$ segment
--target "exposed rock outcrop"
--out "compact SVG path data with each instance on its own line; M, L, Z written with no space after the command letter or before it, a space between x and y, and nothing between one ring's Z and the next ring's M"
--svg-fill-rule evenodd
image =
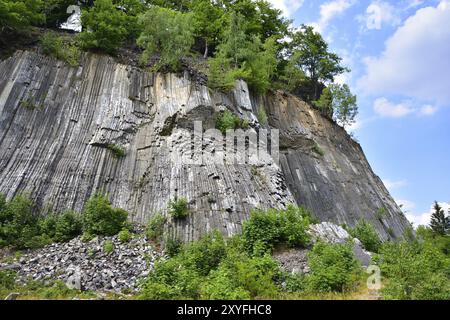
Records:
M19 51L12 57L0 63L0 192L10 197L20 192L28 192L40 206L52 206L56 211L70 208L80 211L89 197L96 191L107 192L113 204L129 211L131 220L144 223L157 212L167 213L168 201L176 197L187 197L192 214L184 221L174 221L168 231L188 242L213 229L218 229L228 236L237 232L253 207L282 208L289 203L306 205L318 219L353 226L360 219L366 219L373 224L383 238L400 236L409 224L380 180L372 171L359 145L343 130L296 97L278 91L259 97L252 95L242 80L230 94L218 93L190 80L189 75L155 74L117 63L109 57L85 53L78 68L72 68L59 61L35 53ZM207 162L199 165L178 161L171 146L190 148L196 137L192 134L193 121L202 121L203 129L213 128L216 114L228 108L248 123L253 132L263 127L280 129L280 163L271 160L251 165ZM261 107L267 112L269 125L260 124L256 116ZM126 150L126 157L117 157L108 149L112 144ZM218 153L214 145L206 140L201 148L210 154ZM381 218L376 212L383 207L386 213Z

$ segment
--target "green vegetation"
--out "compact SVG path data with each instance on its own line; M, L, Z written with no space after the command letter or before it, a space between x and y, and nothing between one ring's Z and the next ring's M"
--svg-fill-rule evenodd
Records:
M9 201L6 201L4 196L0 196L0 246L10 246L17 249L28 248L38 248L54 242L63 242L68 241L80 235L84 232L84 238L87 240L96 235L114 235L125 228L126 224L127 214L125 210L112 208L108 200L104 197L100 195L94 195L87 203L83 212L83 216L69 210L59 214L55 213L50 213L46 215L40 215L32 200L27 195L18 195ZM126 237L127 235L122 232L122 237Z
M412 242L388 243L384 244L380 251L380 266L382 271L382 275L387 278L383 290L384 299L419 300L450 300L450 258L448 254L444 254L432 241L426 240L422 242Z
M112 241L108 240L106 240L103 245L103 252L107 253L108 254L114 252L114 245Z
M225 110L224 112L219 114L216 119L216 129L220 130L225 136L227 130L233 130L240 129L247 130L250 126L248 122L235 115L230 111L229 110Z
M189 209L188 202L186 198L175 198L175 199L169 202L169 214L175 219L182 219L186 218L189 214Z
M323 149L316 143L315 143L312 150L317 154L322 157L326 154L325 153Z
M265 126L268 122L268 118L265 109L262 107L260 107L257 114L257 118L260 125Z
M146 235L149 239L154 241L161 240L162 234L163 236L164 226L166 222L166 219L162 214L158 213L150 219L147 225L146 230Z
M2 33L5 29L16 30L22 30L32 25L39 25L45 22L45 15L41 11L43 5L43 1L39 0L0 0L0 30Z
M104 195L96 194L89 199L84 208L82 213L83 223L83 231L88 234L93 235L99 235L112 236L118 233L125 227L128 214L125 210L118 208L113 208L108 200Z
M374 227L369 223L363 220L361 220L354 228L348 229L351 236L360 240L363 245L365 249L371 252L378 252L382 244L382 242L379 237Z
M282 297L287 293L304 294L309 290L334 291L340 292L354 288L359 280L359 268L353 257L350 245L333 245L317 244L310 255L312 270L309 276L293 275L282 272L278 264L270 255L271 249L277 246L304 246L309 240L305 233L310 214L304 209L291 206L286 210L255 211L250 219L243 227L243 235L225 240L221 234L216 231L191 244L183 246L178 253L167 260L159 261L143 283L139 298L144 299L258 299L262 298L275 299Z
M66 37L58 36L50 32L45 34L41 38L41 46L45 54L52 56L67 63L72 67L78 66L81 54L79 49L75 42Z
M112 0L96 0L91 8L83 11L82 16L82 23L84 30L79 36L81 46L85 49L98 49L114 55L118 48L122 45L129 33L127 29L127 15L122 11L117 9Z
M56 281L47 279L40 281L32 281L30 280L24 284L20 284L16 282L16 272L7 270L5 271L0 271L0 300L2 300L8 296L12 291L19 294L19 299L33 300L42 299L56 300L61 299L65 299L69 300L74 298L85 299L91 299L96 297L92 292L69 289L62 281L56 280Z
M300 208L289 205L286 210L280 210L270 209L266 211L260 210L254 210L251 214L250 219L244 223L242 237L245 243L244 247L248 253L260 256L272 251L276 245L286 244L292 247L305 246L310 242L309 236L306 232L310 223L310 215L308 211L300 206Z
M434 207L434 211L431 217L430 227L436 234L443 235L450 234L450 214L446 216L443 209L442 208L438 203L439 202L435 202Z
M155 71L164 68L173 71L178 71L180 68L180 59L188 54L194 42L193 31L193 17L191 13L183 13L159 7L150 7L147 12L139 18L140 24L144 26L142 32L137 40L137 44L142 47L144 51L141 57L141 64L145 66L155 53L160 53L159 61L154 67Z
M319 100L313 102L316 107L326 116L333 118L340 123L345 126L353 123L358 113L358 109L356 103L356 96L351 93L348 85L331 84L329 87L323 89L322 93Z
M126 152L124 148L119 145L115 144L109 144L107 145L107 149L108 149L113 153L116 158L121 158L125 156L126 154Z
M118 238L121 243L127 243L132 239L132 235L130 231L127 229L122 229L118 234Z
M182 247L182 242L179 238L173 237L167 237L165 240L164 247L166 254L170 257L172 257L176 255L181 251Z
M309 263L311 270L311 274L305 280L310 291L315 292L342 292L352 290L360 275L361 270L353 255L351 244L326 244L318 242L309 254Z

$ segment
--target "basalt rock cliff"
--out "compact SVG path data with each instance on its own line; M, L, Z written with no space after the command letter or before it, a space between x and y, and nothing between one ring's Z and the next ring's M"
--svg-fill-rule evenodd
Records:
M130 66L117 63L113 58L85 53L79 67L74 68L52 58L27 51L19 51L0 63L0 192L10 197L22 192L29 193L39 206L59 211L70 209L81 211L88 198L95 192L107 192L114 206L129 210L131 220L144 223L158 211L167 215L168 202L178 196L188 199L191 213L186 220L172 221L166 229L187 242L213 229L218 229L228 236L238 232L252 208L282 208L291 203L307 206L319 220L354 226L361 218L371 222L384 239L400 237L409 223L380 180L373 172L360 146L342 129L298 98L278 91L262 96L253 95L244 82L237 82L235 90L228 94L213 92L188 74L155 74ZM203 129L214 128L216 115L227 108L250 124L250 131L265 128L279 128L279 162L271 161L255 165L216 163L190 164L174 159L170 145L192 145L192 121L203 121ZM267 124L258 123L257 116L262 107L269 118ZM123 147L126 156L116 157L110 146ZM214 149L204 145L203 150L214 153Z

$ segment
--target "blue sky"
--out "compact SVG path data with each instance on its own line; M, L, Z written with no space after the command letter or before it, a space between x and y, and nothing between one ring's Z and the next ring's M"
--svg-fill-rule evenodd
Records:
M409 218L415 225L428 223L431 203L435 200L443 203L447 209L450 202L450 120L450 0L284 0L270 0L274 5L279 8L292 20L295 28L303 23L313 25L330 44L330 48L344 58L344 63L353 70L336 80L348 83L358 97L359 115L356 123L350 129L361 144L375 173L381 177L397 202L402 204Z

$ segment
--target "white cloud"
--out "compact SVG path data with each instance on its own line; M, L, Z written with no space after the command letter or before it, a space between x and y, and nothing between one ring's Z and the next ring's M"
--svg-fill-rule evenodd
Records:
M414 227L418 227L420 225L429 225L431 216L434 211L434 204L432 204L429 211L421 214L417 214L409 213L405 214L408 220L413 223ZM443 208L444 212L448 212L450 208L450 203L440 202L439 201L439 205Z
M319 32L322 33L326 28L331 20L337 16L342 14L351 7L355 4L355 0L333 0L325 3L320 6L320 17L318 21L313 23L309 23Z
M431 105L424 105L420 110L420 114L426 116L430 116L435 114L438 110L438 108Z
M407 181L405 180L396 180L396 181L388 179L384 179L382 180L386 188L391 191L391 190L401 188L407 186Z
M365 59L366 73L359 82L360 87L366 94L400 94L411 98L415 98L426 101L432 101L437 104L448 104L450 100L450 58L450 9L450 1L441 1L438 6L419 9L414 15L407 19L403 25L397 29L393 36L386 41L384 52L378 57L370 57Z
M396 202L401 208L403 212L409 212L415 209L416 208L416 204L414 202L407 200L396 200Z
M374 103L374 111L379 115L383 117L387 117L396 118L402 117L414 112L414 110L409 104L405 102L403 103L395 104L389 101L385 98L377 98Z
M380 30L384 24L395 26L399 24L401 21L396 11L397 11L395 7L388 3L380 0L375 0L367 7L366 11L365 20L366 28L370 30L375 29Z
M303 4L305 0L269 0L270 3L276 8L281 10L286 17L288 17L295 13Z

